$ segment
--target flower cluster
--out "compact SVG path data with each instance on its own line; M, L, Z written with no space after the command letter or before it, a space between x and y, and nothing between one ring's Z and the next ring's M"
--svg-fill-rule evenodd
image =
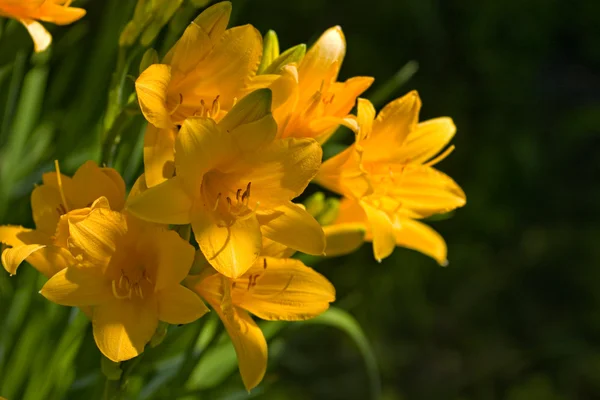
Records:
M118 171L87 161L71 178L54 171L43 175L43 184L33 190L31 200L35 229L13 226L0 226L0 241L5 244L1 263L11 275L24 260L49 278L40 294L61 305L79 307L91 318L96 345L107 358L118 363L140 355L155 333L160 321L170 324L189 324L210 311L205 302L219 315L235 347L244 384L248 390L259 384L266 370L267 346L264 336L250 314L265 320L304 320L323 313L336 296L329 280L291 256L297 251L317 256L347 254L366 241L372 241L376 260L388 257L397 245L415 249L445 264L447 248L442 237L418 220L465 205L465 194L452 179L433 167L454 149L444 150L456 131L449 117L417 122L421 101L415 91L386 105L377 116L372 103L359 97L374 81L369 77L355 77L339 83L337 79L347 46L340 27L328 29L307 52L303 44L279 53L279 48L250 25L227 28L232 5L223 1L203 11L161 61L147 67L134 82L140 108L148 123L144 138L144 171L126 196L126 186ZM327 223L317 221L311 209L295 202L312 180L342 197L338 214ZM341 124L355 131L355 143L322 164L322 146ZM25 8L72 10L59 1L22 2L0 1L0 12L12 15ZM358 102L357 116L349 114Z

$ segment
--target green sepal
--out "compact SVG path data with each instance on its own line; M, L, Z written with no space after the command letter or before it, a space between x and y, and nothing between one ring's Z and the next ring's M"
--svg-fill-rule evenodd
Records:
M289 49L284 52L271 62L269 66L264 70L264 74L278 74L284 66L294 63L299 63L304 57L306 53L306 44L300 44Z
M279 43L277 35L275 31L269 30L265 35L263 39L263 52L261 61L258 70L258 74L266 73L265 70L271 65L273 61L279 57L280 53Z

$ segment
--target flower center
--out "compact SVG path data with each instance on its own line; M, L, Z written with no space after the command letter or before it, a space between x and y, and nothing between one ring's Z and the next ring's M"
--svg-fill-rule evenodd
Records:
M215 118L219 114L221 107L219 100L220 95L217 95L213 101L211 106L209 108L203 99L200 100L201 105L200 109L194 112L194 117L202 117Z
M152 289L154 285L147 275L145 269L142 267L141 272L136 278L132 277L136 274L127 273L121 268L121 275L118 281L114 280L111 282L113 294L115 298L120 300L127 299L132 299L134 296L141 299L144 299L144 292L151 293ZM132 270L127 272L133 272Z
M259 201L255 203L254 208L249 208L249 202L251 195L251 188L252 183L249 181L245 189L238 188L235 192L235 200L231 200L233 196L228 196L224 197L222 192L219 192L216 197L212 209L213 213L219 214L226 225L230 225L237 220L244 220L249 218L254 215L259 205Z

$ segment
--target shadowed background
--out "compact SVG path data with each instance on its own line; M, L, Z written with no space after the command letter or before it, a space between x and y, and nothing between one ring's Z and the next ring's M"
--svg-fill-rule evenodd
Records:
M377 95L377 107L415 88L423 100L421 119L451 115L458 128L454 153L437 167L454 178L467 193L467 205L448 220L430 222L447 239L450 265L444 269L425 256L401 248L379 265L374 261L370 244L352 255L312 264L336 285L339 306L354 314L372 344L381 375L385 400L416 399L583 399L600 397L600 238L599 211L600 81L600 3L591 0L574 3L542 0L493 2L413 0L333 1L234 0L233 24L253 23L262 33L274 28L284 49L299 43L311 43L328 27L341 24L349 46L340 78L362 75L377 77L366 98ZM31 45L24 28L4 21L0 45L0 192L0 222L32 226L28 197L32 186L57 157L68 174L87 158L97 159L106 91L115 65L118 34L131 15L134 0L79 3L89 9L87 18L67 28L52 27L55 43L51 54L29 57ZM370 383L364 361L354 344L342 332L322 326L288 327L271 342L272 359L261 399L367 399ZM69 312L37 298L19 300L20 287L32 291L41 283L25 266L17 277L0 276L0 382L4 390L32 373L17 362L24 354L35 358L37 342L58 339ZM89 350L72 356L76 363L67 397L81 398L77 388L93 377L99 358L88 329L82 345ZM130 137L124 137L125 149L115 162L130 184L141 170L140 138L143 120L133 122ZM393 78L410 60L418 62L418 72L398 88ZM23 324L49 312L59 315L53 325L39 323L28 337ZM342 143L351 143L349 133L336 136ZM416 64L412 63L401 73L408 77ZM19 357L10 352L19 346L25 348ZM230 378L231 385L240 385L237 373Z

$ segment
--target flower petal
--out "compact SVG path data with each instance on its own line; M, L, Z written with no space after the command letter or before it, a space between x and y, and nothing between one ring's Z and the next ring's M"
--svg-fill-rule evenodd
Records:
M189 190L197 190L200 186L204 173L221 164L225 164L236 155L232 150L232 140L230 135L225 131L219 128L213 120L209 118L189 118L183 124L180 130L175 143L175 160L177 176L182 178Z
M299 251L309 254L318 255L322 255L325 249L325 238L323 230L317 221L301 206L288 201L287 203L265 213L257 213L257 218L261 226L261 230L265 237Z
M373 105L369 100L365 99L359 98L357 108L358 109L357 116L357 122L359 127L359 131L357 135L357 143L367 138L371 134L376 113L375 109Z
M415 129L409 134L404 144L396 156L395 162L422 164L437 154L450 142L456 131L456 127L451 118L445 117L441 117L419 123Z
M245 96L238 102L235 105L219 123L219 127L225 131L231 131L245 124L249 124L258 121L271 114L272 96L271 90L262 88L262 89L255 90Z
M41 231L48 235L53 235L56 230L60 215L66 212L67 210L61 198L59 191L54 187L46 185L37 186L32 192L31 197L31 205L33 217L37 230Z
M152 245L156 253L157 270L154 284L156 292L172 287L177 286L188 274L193 262L195 251L194 247L180 237L175 231L159 230L154 230L151 235Z
M38 11L40 20L53 23L59 25L65 25L70 24L80 19L86 15L86 9L64 6L56 4L51 1L45 1L40 7Z
M328 257L334 257L349 254L357 250L364 243L367 227L361 223L348 223L346 224L336 224L323 227L326 239L325 255Z
M99 208L92 210L85 218L69 218L69 228L70 236L68 241L70 250L75 256L80 255L86 260L96 266L101 266L106 267L115 251L118 243L120 242L127 231L127 222L124 214L103 208Z
M171 67L163 64L153 64L140 74L135 83L136 90L141 110L147 120L153 125L159 128L168 129L172 127L171 117L167 107L167 101L169 85L171 80Z
M281 259L266 257L243 276L235 281L236 284L232 291L232 302L236 305L263 319L270 320L285 320L289 321L304 320L315 317L328 309L329 303L335 300L335 290L332 284L323 276L312 269L304 265L301 261L293 259Z
M402 208L413 211L421 218L430 216L439 213L444 213L465 205L466 201L465 194L455 181L447 175L433 168L426 166L411 165L407 167L388 166L388 171L383 173L389 175L391 170L394 174L394 179L398 184L392 182L387 189L387 195L392 197L402 203Z
M151 124L148 124L144 137L144 167L146 183L147 187L152 187L157 185L174 176L175 172L174 158L175 156L175 141L177 132L177 128L163 129L157 128Z
M397 245L412 249L418 251L435 259L441 266L447 266L447 247L443 238L434 230L421 222L406 218L398 218L394 224L394 232Z
M372 77L353 77L343 82L334 82L329 88L328 92L332 97L331 103L328 103L324 112L328 115L343 117L349 113L356 103L357 97L370 87L374 80Z
M36 244L30 245L25 245L7 249L2 252L1 258L2 264L7 272L11 275L17 274L15 273L19 265L33 253L43 248L45 246Z
M360 198L373 192L373 188L369 174L363 168L361 162L362 154L355 145L350 147L324 162L321 166L315 179L318 184L336 193L353 197Z
M128 200L126 210L138 218L148 221L163 224L187 224L191 222L190 212L192 207L192 199L185 189L181 177L176 176L158 185L148 189L142 193Z
M30 255L26 260L30 264L38 271L49 278L58 272L70 266L74 265L76 261L70 252L64 248L50 245L42 248Z
M392 222L389 217L385 212L374 207L368 204L364 201L361 201L360 203L367 216L369 223L373 239L373 246L374 256L377 261L381 262L381 260L389 256L393 251L396 244Z
M161 63L171 65L175 81L180 76L191 72L198 64L211 50L213 45L208 34L198 25L192 22L185 30L181 37L165 57Z
M156 306L151 304L150 301L143 302L114 299L107 303L94 307L92 320L95 342L102 353L112 361L119 362L134 358L143 352L145 346L150 340L154 334L158 325Z
M256 121L242 125L230 131L233 140L239 150L243 153L262 151L263 147L273 142L277 132L277 125L271 114L269 114L264 117Z
M308 51L299 65L298 69L300 90L301 90L301 102L303 102L312 96L315 92L319 91L323 81L331 82L336 79L346 51L346 45L344 36L341 27L337 26L326 30L313 46ZM332 68L335 63L337 66Z
M123 207L125 202L125 184L116 170L109 168L100 168L94 161L86 161L75 173L70 182L74 193L69 193L69 200L72 200L72 208L79 208L90 207L92 203L101 197L106 197L112 210L120 211Z
M410 132L417 126L419 112L421 107L421 102L417 92L413 91L406 95L387 104L379 113L373 124L371 136L368 141L363 141L362 144L365 150L364 157L364 162L384 161L388 161L395 158L395 152L402 146Z
M288 138L277 140L265 147L259 152L245 155L243 161L238 161L248 166L239 177L241 188L248 182L252 182L252 196L250 200L259 201L262 208L266 207L277 206L294 198L301 194L318 171L321 162L322 150L318 143L312 139L305 139Z
M232 4L228 1L224 1L215 4L205 9L194 21L194 23L201 27L209 36L214 41L218 41L225 31L229 21L232 9Z
M245 219L236 219L230 227L222 225L213 219L211 215L203 208L192 220L192 225L195 236L201 250L211 265L220 273L231 278L237 278L247 271L257 259L261 251L262 243L260 228L256 217L252 216Z
M33 40L34 44L34 49L36 53L42 52L46 50L50 45L52 41L52 37L48 31L38 22L30 19L19 19L19 21L25 26Z
M170 287L157 293L158 315L159 320L172 324L186 324L194 321L210 311L200 298L193 291L178 284Z
M111 284L100 272L96 267L90 267L71 266L58 272L48 280L41 290L40 293L49 300L61 305L78 307L99 305L110 301L114 298L112 291Z

